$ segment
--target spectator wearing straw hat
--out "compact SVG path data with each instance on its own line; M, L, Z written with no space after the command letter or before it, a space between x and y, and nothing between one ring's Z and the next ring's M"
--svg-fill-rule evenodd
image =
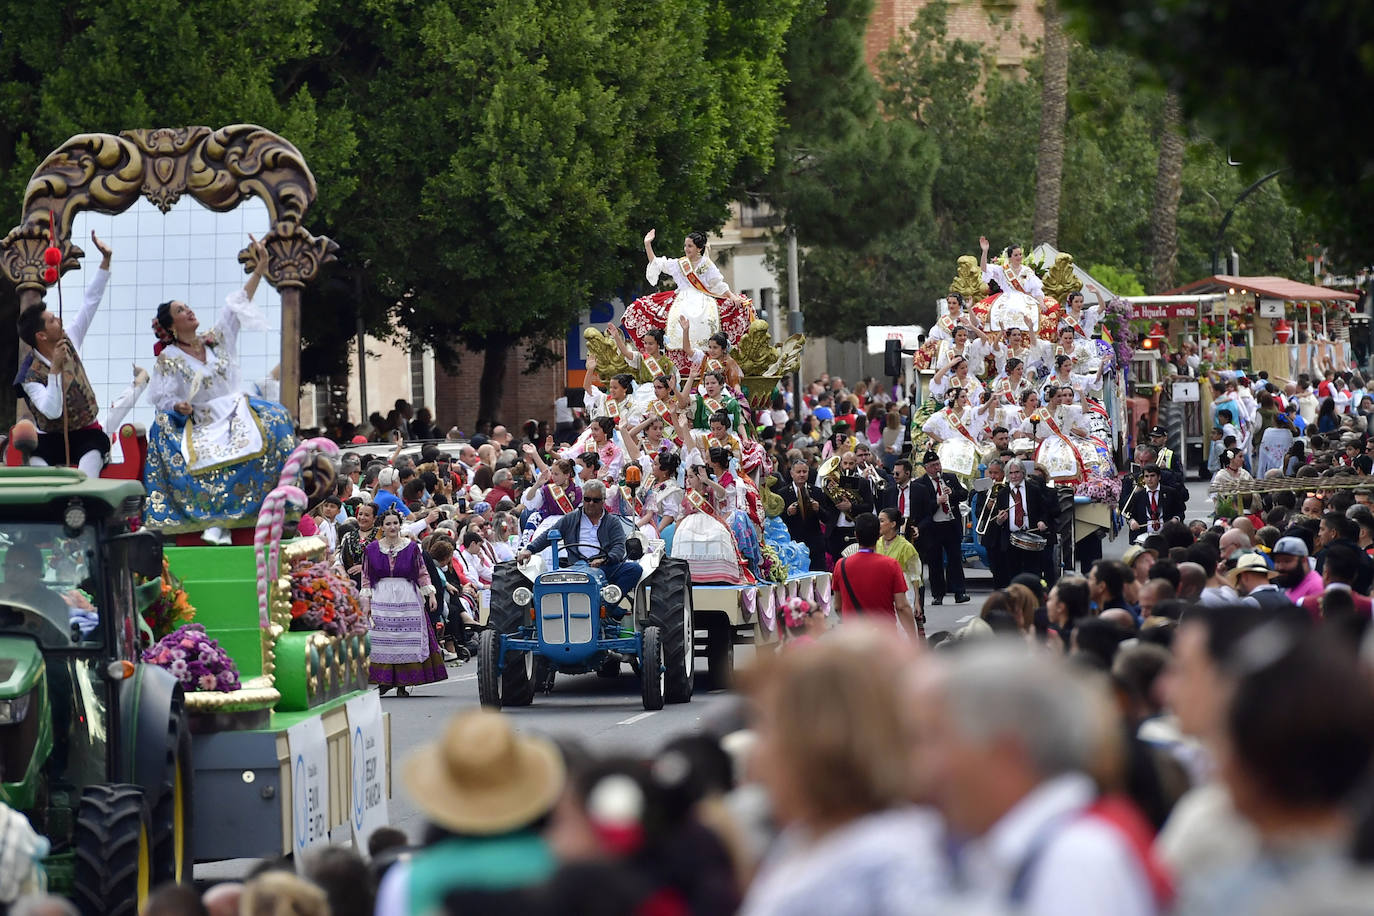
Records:
M423 746L409 757L402 771L402 783L430 824L425 845L407 862L398 862L387 874L378 893L376 916L407 916L438 911L447 895L467 889L495 892L532 886L551 878L557 863L539 829L563 792L566 778L565 766L555 746L545 739L516 733L505 715L487 710L471 710L454 716L437 742Z

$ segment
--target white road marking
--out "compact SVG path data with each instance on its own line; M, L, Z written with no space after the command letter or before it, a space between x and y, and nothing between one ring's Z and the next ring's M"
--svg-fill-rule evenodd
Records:
M642 720L655 714L658 711L646 711L617 722L616 725L630 725Z

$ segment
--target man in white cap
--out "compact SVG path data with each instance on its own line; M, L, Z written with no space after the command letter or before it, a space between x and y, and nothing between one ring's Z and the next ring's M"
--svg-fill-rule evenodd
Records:
M559 800L566 782L566 769L556 746L543 738L516 733L506 717L496 712L475 709L454 715L438 742L419 747L405 762L401 780L413 800L439 835L410 859L391 866L378 891L375 916L404 916L441 912L446 895L466 888L487 893L498 893L541 884L553 874L557 865L551 848L537 828Z
M1270 612L1286 609L1297 609L1295 604L1271 582L1278 575L1276 571L1270 568L1266 559L1258 553L1247 553L1241 557L1236 567L1225 576L1239 594L1244 597L1246 603Z

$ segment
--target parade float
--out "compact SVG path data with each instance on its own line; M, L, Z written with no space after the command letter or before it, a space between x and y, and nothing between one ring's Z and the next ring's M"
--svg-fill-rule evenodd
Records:
M769 487L776 474L750 424L741 422L740 455L734 466L746 508L735 521L698 519L677 529L667 555L685 562L690 573L695 655L706 659L708 672L715 683L725 684L734 668L734 645L777 646L783 635L783 609L791 599L802 598L834 615L829 573L811 571L811 558L805 546L792 542L780 517L783 502ZM741 372L737 392L752 412L767 409L782 379L798 368L806 338L797 333L776 344L770 324L754 316L747 299L741 303L721 302L719 316L707 323L728 338L730 356ZM651 330L663 331L673 313L674 289L637 299L626 312L623 329L630 346L639 349ZM603 379L633 371L611 335L593 327L584 331L586 347ZM663 364L676 373L678 386L691 374L692 352L671 351L672 362ZM666 549L661 538L646 538L646 552Z
M150 454L150 435L140 423L124 423L115 432L116 454L98 480L65 468L24 467L39 432L23 418L10 435L0 479L0 540L6 572L0 592L0 800L25 813L51 846L46 865L54 888L70 893L84 913L136 913L152 885L189 879L195 861L292 855L350 833L356 842L385 821L390 787L389 721L367 684L369 643L351 584L324 566L325 544L316 537L282 541L295 515L332 490L334 444L319 439L297 446L283 464L263 445L262 497L240 507L223 538L236 546L209 546L196 530L150 529L150 506L170 496L140 482ZM148 229L148 212L133 216L135 204L168 214L179 199L208 221L247 202L265 212L262 240L238 252L246 271L267 280L280 298L279 381L292 410L299 394L299 290L333 254L334 244L301 226L316 185L298 150L279 136L254 125L77 135L42 161L25 191L23 220L0 243L0 266L19 291L21 305L62 309L62 276L82 264L73 226L95 213L136 221L126 238ZM118 325L85 340L91 363L119 347ZM139 270L152 272L157 262L140 260ZM178 496L194 503L194 488ZM241 240L241 223L228 236Z
M1044 468L1048 481L1060 491L1065 528L1059 534L1065 560L1079 543L1117 528L1115 510L1120 491L1117 466L1128 466L1132 445L1126 420L1129 369L1135 341L1129 323L1130 305L1114 297L1098 301L1091 334L1080 325L1067 346L1059 337L1061 327L1075 325L1065 306L1071 294L1082 292L1090 277L1076 266L1071 254L1040 245L1019 269L1033 275L1044 295L1029 295L1015 280L1012 291L990 288L977 259L968 254L958 258L949 297L968 304L968 314L994 343L1004 343L1024 363L1022 390L1041 391L1056 378L1056 357L1067 354L1073 361L1062 382L1078 388L1091 378L1099 385L1077 405L1048 406L1037 401L1024 408L1015 393L992 391L999 370L991 353L968 374L979 376L991 395L1008 394L986 427L1001 424L1014 431L1028 423L1033 433L1013 434L1011 450ZM967 477L974 490L983 492L979 506L992 499L991 482L981 475L994 453L991 442L967 435L934 442L923 428L947 406L929 395L913 413L910 426L914 452L936 448L946 468ZM913 356L913 364L928 392L960 321L942 302L936 328L944 331L927 339ZM969 525L964 553L987 562L976 525ZM989 263L1006 275L1011 266L1005 253Z

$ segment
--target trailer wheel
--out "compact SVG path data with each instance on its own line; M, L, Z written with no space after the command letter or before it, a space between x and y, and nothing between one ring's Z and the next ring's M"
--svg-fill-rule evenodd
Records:
M663 661L663 651L660 628L652 625L644 629L642 636L641 665L641 681L643 705L645 710L652 711L661 710L664 705L664 693L666 673Z
M727 689L733 677L734 659L734 634L728 620L720 615L713 615L707 625L707 640L706 651L708 671L713 689Z
M81 795L73 838L75 865L72 897L84 916L135 916L141 911L152 885L152 855L147 808L142 788L126 784L105 784L87 787Z
M498 669L500 654L500 635L492 629L485 629L479 634L477 658L479 703L484 707L495 710L501 709L502 704L501 687L502 677Z
M665 700L670 703L681 703L690 701L693 691L694 671L694 616L689 565L684 559L664 558L650 580L651 591L649 620L661 630L666 678L665 687Z

